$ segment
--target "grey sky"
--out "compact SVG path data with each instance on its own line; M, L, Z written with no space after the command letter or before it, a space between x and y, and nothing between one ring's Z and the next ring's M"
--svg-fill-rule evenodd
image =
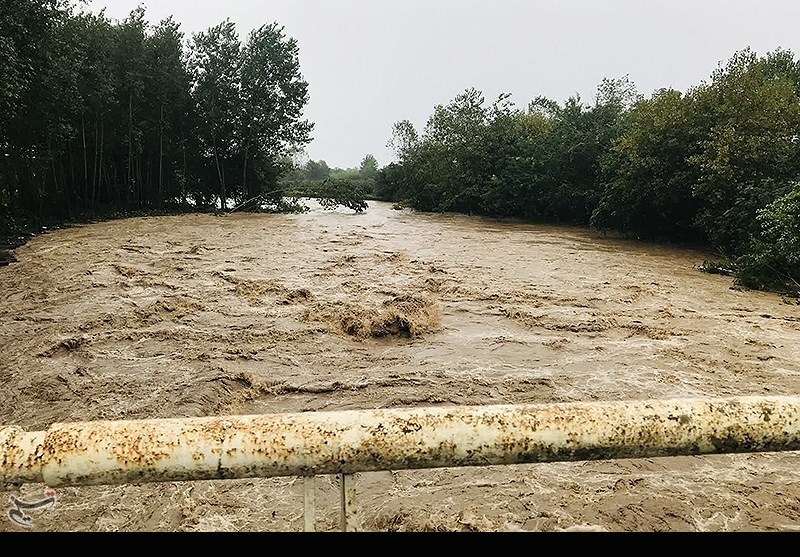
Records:
M561 101L576 93L589 101L602 77L629 76L646 96L661 87L673 87L682 91L708 77L720 61L727 60L735 51L749 46L761 54L781 46L800 54L800 0L336 0L231 0L219 1L91 0L90 7L96 11L104 7L109 18L122 19L140 3L145 4L151 24L172 14L188 35L216 24L228 17L236 23L241 37L263 23L277 21L299 42L301 69L311 89L305 116L315 123L314 140L305 150L312 159L324 159L330 166L355 167L367 152L375 155L382 166L393 159L386 147L394 121L407 118L421 129L436 104L445 103L469 86L479 88L489 101L502 92L513 93L512 99L521 107L540 94Z

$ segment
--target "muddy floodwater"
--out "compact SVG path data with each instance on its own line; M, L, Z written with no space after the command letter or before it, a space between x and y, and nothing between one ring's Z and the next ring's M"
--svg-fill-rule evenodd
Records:
M233 214L226 216L198 215L127 219L62 230L37 237L16 251L18 262L0 269L0 422L37 431L54 422L436 406L566 402L713 396L800 394L800 305L779 295L738 289L728 277L698 272L704 253L607 238L588 230L503 222L466 216L420 214L372 201L365 214L315 209L299 215ZM788 452L362 473L356 479L359 514L366 530L519 530L700 531L800 530L800 453ZM34 530L129 531L152 530L302 530L303 482L293 477L56 489L56 506L30 512ZM318 530L337 530L340 522L337 479L326 476L318 478ZM26 485L15 495L30 501L43 498L44 485ZM18 530L1 508L0 531Z

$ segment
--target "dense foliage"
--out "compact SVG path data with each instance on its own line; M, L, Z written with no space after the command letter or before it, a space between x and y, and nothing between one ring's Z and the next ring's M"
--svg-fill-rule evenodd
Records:
M308 99L307 86L300 73L296 40L286 36L277 22L258 27L241 42L230 20L186 39L172 18L150 25L141 6L120 22L112 22L106 16L79 11L65 0L0 0L0 154L0 229L12 229L23 220L42 222L190 205L221 208L276 189L279 176L287 169L286 156L309 141L312 126L300 114Z
M737 270L739 281L747 285L796 291L800 275L800 105L800 64L789 51L779 50L760 57L748 49L738 52L706 81L684 93L665 88L644 99L627 79L603 80L591 104L573 96L563 104L537 97L524 109L515 108L505 94L488 106L480 92L469 88L448 104L436 106L421 134L408 120L396 123L389 143L399 161L380 169L376 184L377 197L428 211L452 211L516 217L547 222L590 224L598 229L619 231L646 240L705 242Z

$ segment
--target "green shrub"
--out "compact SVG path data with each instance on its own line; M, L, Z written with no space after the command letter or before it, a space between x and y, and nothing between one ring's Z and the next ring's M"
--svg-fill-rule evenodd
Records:
M795 183L788 192L757 212L757 218L760 228L759 234L753 239L747 252L737 259L738 276L737 281L742 285L755 288L781 290L796 294L800 293L800 183Z

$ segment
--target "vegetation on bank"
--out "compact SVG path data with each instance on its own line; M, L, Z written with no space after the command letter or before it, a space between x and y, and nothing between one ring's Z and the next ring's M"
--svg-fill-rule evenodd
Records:
M280 200L278 178L291 168L288 157L309 141L313 125L301 117L308 98L308 85L300 73L297 44L276 22L257 27L242 42L229 19L187 39L171 17L151 26L141 6L120 22L112 22L104 15L79 11L66 0L0 0L0 186L0 232L51 223L188 207L194 210L223 210L259 195Z
M477 89L467 89L447 104L436 106L422 131L407 121L395 123L390 143L398 161L381 168L371 154L356 168L330 168L323 160L292 164L309 140L314 125L301 117L309 89L300 71L297 44L276 22L256 28L242 41L229 20L186 38L172 17L151 25L141 7L119 22L78 9L71 0L0 0L0 234L0 250L8 251L32 233L66 224L138 214L241 210L302 211L301 197L318 197L325 208L344 206L361 213L370 197L392 201L424 211L449 211L524 218L532 221L579 224L656 241L704 243L719 253L720 261L705 267L734 273L740 285L800 293L800 64L791 51L779 50L760 56L746 48L718 67L707 80L684 92L663 88L645 99L627 78L603 80L590 103L574 96L561 103L540 96L519 109L505 93L489 105Z
M625 233L643 239L672 242L701 242L712 247L744 286L800 292L800 64L789 50L777 50L761 57L747 48L716 69L710 78L684 93L664 88L645 99L627 78L603 81L591 103L574 96L562 104L540 96L523 109L516 108L505 93L488 106L481 92L470 88L445 105L438 105L420 132L408 120L395 123L390 144L399 160L378 171L375 196L426 211L448 211L517 217L541 222L572 223Z

